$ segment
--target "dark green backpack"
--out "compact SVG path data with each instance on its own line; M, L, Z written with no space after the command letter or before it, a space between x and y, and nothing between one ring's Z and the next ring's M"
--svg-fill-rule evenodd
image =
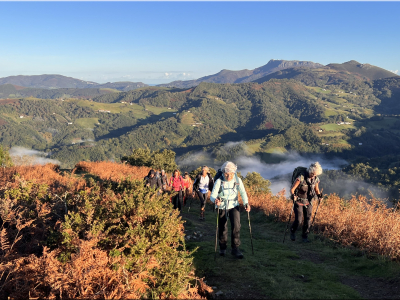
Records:
M295 168L292 175L291 186L292 187L295 181L299 176L300 178L300 183L301 183L306 179L307 173L307 168L300 166Z

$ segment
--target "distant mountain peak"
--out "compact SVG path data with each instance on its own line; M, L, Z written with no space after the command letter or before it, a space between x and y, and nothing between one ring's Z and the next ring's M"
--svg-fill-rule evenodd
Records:
M357 61L355 60L351 60L342 64L348 64L359 65L361 64Z
M203 77L196 80L180 81L174 81L170 83L166 84L161 84L157 86L187 88L199 85L201 82L220 83L243 83L250 82L265 76L283 69L299 67L303 67L316 68L323 67L323 65L316 63L308 61L286 60L281 60L271 59L267 64L253 70L244 69L244 70L235 71L224 69L215 74Z

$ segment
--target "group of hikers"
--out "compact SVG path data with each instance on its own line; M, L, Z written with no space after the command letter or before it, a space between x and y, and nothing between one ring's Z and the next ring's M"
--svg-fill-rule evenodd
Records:
M146 186L157 189L161 193L168 191L172 192L171 202L172 202L174 209L181 211L189 197L193 198L197 195L200 201L200 220L205 220L205 208L208 195L210 191L210 201L214 204L218 214L217 223L217 233L219 244L219 254L225 257L228 241L228 218L231 225L231 254L238 258L243 258L243 255L239 248L240 244L240 214L238 196L240 193L245 211L250 212L251 208L249 203L247 194L241 178L237 174L237 167L233 162L227 161L221 167L213 178L208 167L203 165L200 173L196 176L193 183L187 171L182 178L180 174L179 170L174 170L172 177L168 180L164 170L157 171L151 170L144 180ZM311 164L308 168L299 167L294 170L292 177L292 185L290 191L291 195L290 198L293 202L292 210L289 217L289 223L292 212L294 211L295 219L290 228L290 240L296 241L296 232L300 224L303 223L302 230L302 242L309 242L308 237L311 224L311 217L315 200L319 200L319 204L323 197L322 192L319 187L319 180L318 176L322 174L322 166L317 162Z

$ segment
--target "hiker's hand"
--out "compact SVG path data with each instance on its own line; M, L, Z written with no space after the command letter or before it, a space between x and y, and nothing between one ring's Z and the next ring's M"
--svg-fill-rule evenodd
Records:
M294 203L297 199L297 196L296 196L293 194L291 194L290 198Z
M323 200L323 194L321 193L317 195L320 202Z
M215 203L218 207L221 203L221 200L218 198L216 198Z
M250 212L251 208L249 204L246 204L245 209L247 212Z

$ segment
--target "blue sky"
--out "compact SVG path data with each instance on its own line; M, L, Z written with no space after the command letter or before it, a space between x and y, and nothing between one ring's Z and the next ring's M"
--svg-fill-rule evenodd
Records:
M59 74L102 83L110 81L140 81L151 84L193 79L216 73L223 69L238 70L256 68L266 64L270 59L303 60L317 62L322 64L341 63L351 60L372 64L399 73L400 67L400 2L295 2L0 2L0 77L15 75Z

